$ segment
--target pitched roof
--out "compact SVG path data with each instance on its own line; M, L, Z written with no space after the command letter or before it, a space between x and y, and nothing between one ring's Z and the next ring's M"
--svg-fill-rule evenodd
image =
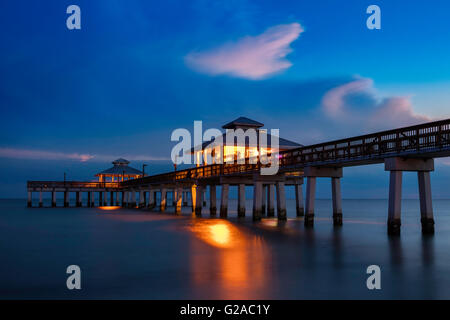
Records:
M130 162L128 160L121 158L119 158L112 162L112 164L117 165L115 164L120 165L128 165Z
M223 129L233 129L240 126L245 127L252 128L250 127L257 128L262 127L264 124L261 123L251 119L244 117L240 117L222 126Z
M302 147L303 145L283 138L279 137L279 149L284 150ZM271 134L267 133L267 147L271 147L272 138ZM212 141L209 141L203 142L201 149L203 150L215 140L213 137ZM245 147L254 146L250 144L249 137L245 136ZM220 136L224 145L227 145L226 140L226 133L225 133ZM235 136L234 143L231 145L237 145L237 139ZM192 147L188 153L192 153L195 151ZM257 135L257 143L259 147L259 135Z
M112 162L114 166L110 168L96 174L96 176L105 174L120 175L142 175L142 171L136 169L128 166L129 162L128 160L121 158L118 159Z

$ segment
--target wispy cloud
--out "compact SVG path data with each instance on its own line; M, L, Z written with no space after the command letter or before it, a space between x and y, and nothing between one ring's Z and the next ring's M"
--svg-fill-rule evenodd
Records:
M293 64L284 58L292 51L290 44L299 37L303 30L302 26L298 23L290 23L292 24L279 25L269 28L263 33L257 36L247 36L235 42L225 44L219 47L205 51L191 52L185 57L185 61L188 66L196 71L212 75L228 75L255 80L267 78L269 76L282 71L288 68Z
M415 124L433 120L425 115L416 114L409 97L402 96L386 97L379 98L373 86L373 79L361 78L358 77L353 81L341 85L331 89L324 94L321 104L323 111L327 117L340 123L354 124L360 127L374 129L394 128L395 127Z
M52 151L36 150L28 149L6 148L0 148L0 157L6 158L23 159L35 159L58 160L77 160L83 162L87 161L93 158L95 156L89 154L69 153L58 152Z
M91 154L71 153L68 153L53 151L30 149L8 148L0 148L0 158L25 159L48 160L73 160L82 162L91 161L111 161L115 159L120 157L124 157L130 160L152 161L163 160L169 160L169 158L148 156L144 155L105 155L99 154L95 155Z

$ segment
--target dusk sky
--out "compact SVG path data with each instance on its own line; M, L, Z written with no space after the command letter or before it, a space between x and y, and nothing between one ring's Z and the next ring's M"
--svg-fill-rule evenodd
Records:
M179 127L193 130L193 120L202 120L204 129L217 128L241 115L264 123L267 129L278 128L282 137L304 144L309 144L450 117L450 26L448 1L399 1L300 1L223 1L73 0L35 1L8 0L0 2L0 101L2 120L0 131L0 197L25 197L27 180L60 180L66 171L70 180L93 179L95 173L111 166L110 161L122 157L132 161L131 166L139 167L143 162L150 164L147 170L153 173L171 170L170 151L175 143L170 141L171 132ZM381 165L344 169L343 198L387 198L388 174ZM432 177L433 195L438 198L449 198L450 159L439 159ZM71 3L81 7L81 30L68 30L66 9ZM368 30L366 7L376 3L381 9L381 30ZM417 193L416 176L407 173L404 184L404 197L415 197ZM329 197L328 181L319 183L318 197Z

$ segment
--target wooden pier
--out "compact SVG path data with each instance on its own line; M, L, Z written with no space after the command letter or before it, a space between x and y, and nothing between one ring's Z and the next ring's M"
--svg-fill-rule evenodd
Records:
M385 163L385 170L390 172L388 219L388 234L399 234L401 222L401 201L402 171L417 171L420 199L422 233L434 233L434 222L431 192L430 171L434 171L434 158L450 156L450 119L433 122L297 148L279 152L279 172L275 175L260 175L261 163L251 164L247 161L243 164L214 164L118 182L71 182L29 181L27 185L28 191L28 206L31 206L32 192L39 192L39 206L42 206L42 192L52 192L52 206L56 206L56 192L64 192L64 206L68 206L69 192L76 193L76 206L82 206L82 193L86 194L87 206L94 206L94 192L98 193L98 205L119 205L132 208L145 208L163 211L167 209L168 193L172 194L173 208L176 213L181 213L182 206L191 205L193 215L201 216L203 207L207 206L204 190L209 189L209 211L212 216L219 214L221 218L226 218L228 213L228 193L231 186L238 187L238 217L245 217L245 186L252 186L254 190L252 216L256 222L263 216L274 216L276 211L278 219L286 220L286 203L285 190L286 186L293 186L295 190L297 216L304 217L304 226L314 226L316 178L329 178L331 182L334 226L342 225L343 219L340 180L343 176L343 167ZM220 209L216 208L217 186L221 186ZM302 190L306 178L306 196L304 202ZM160 194L160 202L157 209L156 193Z

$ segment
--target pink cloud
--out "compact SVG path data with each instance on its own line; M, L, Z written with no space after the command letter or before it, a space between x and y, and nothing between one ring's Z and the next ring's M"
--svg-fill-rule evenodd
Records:
M405 126L418 123L430 121L433 119L425 115L419 115L414 112L413 107L409 98L407 97L390 97L392 98L387 98L382 101L377 109L372 113L370 120L373 126L377 126L377 124L383 123L384 125L393 127L396 126Z
M367 90L373 85L373 81L370 79L357 79L357 80L341 85L330 90L323 96L322 101L322 105L325 112L327 114L330 116L337 116L342 115L345 111L345 99L348 95L359 92Z
M416 114L409 97L394 97L378 98L373 87L373 79L359 78L355 80L334 88L325 93L321 101L322 109L326 116L341 123L353 124L368 129L383 129L416 124L433 120L425 115ZM362 94L369 98L371 103L361 108L357 106L349 104L347 100L352 94Z
M235 42L225 44L217 48L201 52L192 52L185 57L185 61L188 66L196 71L212 75L222 75L224 74L254 80L263 79L269 76L289 68L292 64L284 58L292 51L289 45L298 38L303 31L302 26L298 23L292 23L290 24L280 25L269 28L263 33L257 36L247 36Z

